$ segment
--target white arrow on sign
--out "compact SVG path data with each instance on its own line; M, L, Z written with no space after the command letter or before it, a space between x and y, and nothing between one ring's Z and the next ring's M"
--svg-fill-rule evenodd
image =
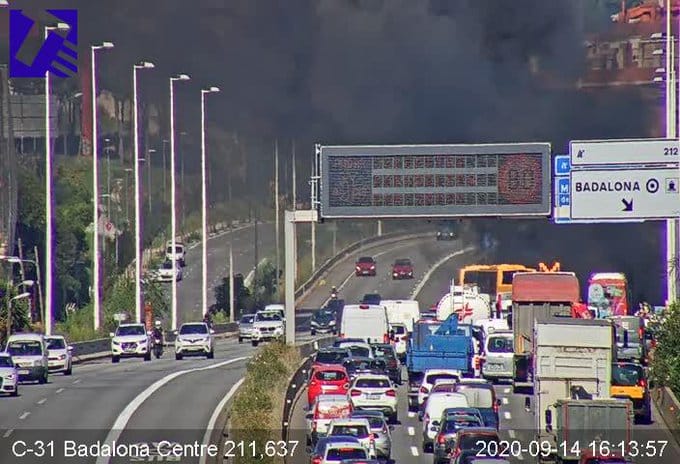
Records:
M595 220L668 219L678 217L680 213L679 174L677 169L663 168L664 169L626 170L572 171L570 177L571 204L570 218L575 219Z
M624 139L621 140L570 141L570 157L572 166L637 164L652 163L680 163L680 145L677 140L667 139Z

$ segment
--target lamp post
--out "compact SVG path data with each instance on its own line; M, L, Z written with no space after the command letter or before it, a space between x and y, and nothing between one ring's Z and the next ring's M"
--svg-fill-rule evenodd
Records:
M215 87L201 90L201 176L202 180L201 184L202 202L202 290L202 296L203 314L206 314L208 309L207 300L207 283L208 279L207 256L207 241L208 237L207 230L207 181L206 176L207 172L206 165L206 136L205 113L205 95L209 93L215 93L219 92L219 88ZM230 267L230 273L233 271ZM233 295L230 296L233 300Z
M163 170L163 201L167 203L167 181L166 172L167 168L166 155L166 146L169 142L168 140L164 139L162 141Z
M46 271L45 275L46 281L46 299L45 306L46 310L45 327L45 334L51 335L52 327L53 283L53 274L55 270L53 262L53 242L54 228L52 206L53 199L52 184L52 157L51 136L50 113L50 72L49 68L45 73L45 171L46 199L45 215L46 217L45 238L45 243L46 251L45 258ZM46 41L51 31L68 31L71 27L65 23L59 23L55 26L44 26L44 41Z
M134 170L135 206L134 210L135 214L135 322L141 321L142 313L142 296L141 292L142 270L142 236L140 202L141 191L139 169L139 125L138 104L137 71L140 69L150 69L154 68L154 64L150 62L142 62L133 66L133 115L134 137Z
M92 171L93 179L93 223L94 227L93 248L94 253L93 260L93 310L94 330L97 331L100 327L100 265L99 242L99 203L98 199L99 195L98 190L98 129L97 106L96 56L96 50L109 49L114 47L113 43L104 41L101 45L91 45L91 74L92 95L91 99L92 109L93 135L92 145L93 149Z
M38 302L41 320L45 320L44 314L42 314L42 310L44 310L44 306L42 302L42 291L40 277L40 270L37 261L29 259L23 259L16 256L10 256L0 255L0 261L4 261L13 264L17 264L28 263L34 266L36 277L36 281L34 282L31 280L24 280L22 284L30 286L36 283L38 290Z
M156 149L151 148L147 150L147 190L149 214L153 213L152 212L152 183L151 160L151 154L156 153Z
M14 297L10 298L8 305L7 326L7 337L11 336L12 328L12 302L21 299L28 298L32 294L25 292L21 294Z
M174 81L187 81L191 78L184 73L169 79L170 101L170 139L171 157L170 161L171 179L171 243L173 258L176 251L176 235L177 231L176 216L176 178L175 167L176 160L175 153L175 137L174 114ZM172 319L172 330L177 330L177 273L173 271L172 286L171 319ZM178 261L173 259L175 263Z

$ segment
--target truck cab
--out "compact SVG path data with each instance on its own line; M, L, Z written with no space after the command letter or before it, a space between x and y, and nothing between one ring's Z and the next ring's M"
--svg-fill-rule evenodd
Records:
M607 272L605 273L595 273L591 274L588 285L588 307L592 309L595 313L595 317L602 318L613 316L625 316L630 314L630 294L628 286L628 282L625 274L616 272Z
M651 422L651 399L646 371L643 366L637 363L627 362L618 362L613 364L612 369L612 377L610 390L612 398L621 398L630 400L633 404L635 419L642 423L646 424Z

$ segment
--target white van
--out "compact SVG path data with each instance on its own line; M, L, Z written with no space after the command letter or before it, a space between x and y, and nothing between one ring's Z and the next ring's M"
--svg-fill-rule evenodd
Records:
M381 305L371 305L362 304L358 305L346 305L343 310L340 329L340 338L359 338L367 340L370 343L389 343L389 329L387 315L385 307Z
M19 381L36 381L42 384L47 383L49 367L48 358L48 351L46 347L46 343L43 335L34 333L21 333L10 336L5 347L5 352L11 356L18 373Z
M380 304L386 307L387 313L387 317L390 324L404 324L409 332L413 332L413 323L420 318L420 309L418 301L414 300L381 300Z
M427 450L433 443L435 437L439 431L440 421L444 411L448 408L469 407L468 400L466 396L460 393L442 392L435 392L428 397L423 418L423 450Z

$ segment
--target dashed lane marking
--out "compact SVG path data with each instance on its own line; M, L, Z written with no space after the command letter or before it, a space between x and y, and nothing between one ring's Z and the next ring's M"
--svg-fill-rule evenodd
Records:
M57 389L55 393L58 394L64 391L66 389L62 388L58 388L60 389Z
M26 411L19 416L20 421L21 420L23 420L27 418L30 414L30 412Z
M77 384L81 382L82 380L83 379L78 379L74 381L73 380L73 384Z
M509 411L505 411L504 414L504 418L508 420L512 417L510 412Z
M509 431L508 429L508 434L512 439L516 438L516 434L514 430L510 429Z
M504 388L503 391L504 394L509 394L510 392L510 388Z
M408 427L407 430L409 436L413 436L415 435L415 431L414 427Z
M415 417L416 415L416 413L412 411L409 411L408 413L408 417L411 418Z
M410 449L413 456L419 456L418 448L415 446L411 446Z
M39 405L40 405L44 404L47 400L47 398L43 398L36 403Z
M3 438L8 438L14 431L14 429L10 429L8 430L4 433Z
M501 400L502 400L502 404L507 405L509 403L509 399L506 397L502 397Z

